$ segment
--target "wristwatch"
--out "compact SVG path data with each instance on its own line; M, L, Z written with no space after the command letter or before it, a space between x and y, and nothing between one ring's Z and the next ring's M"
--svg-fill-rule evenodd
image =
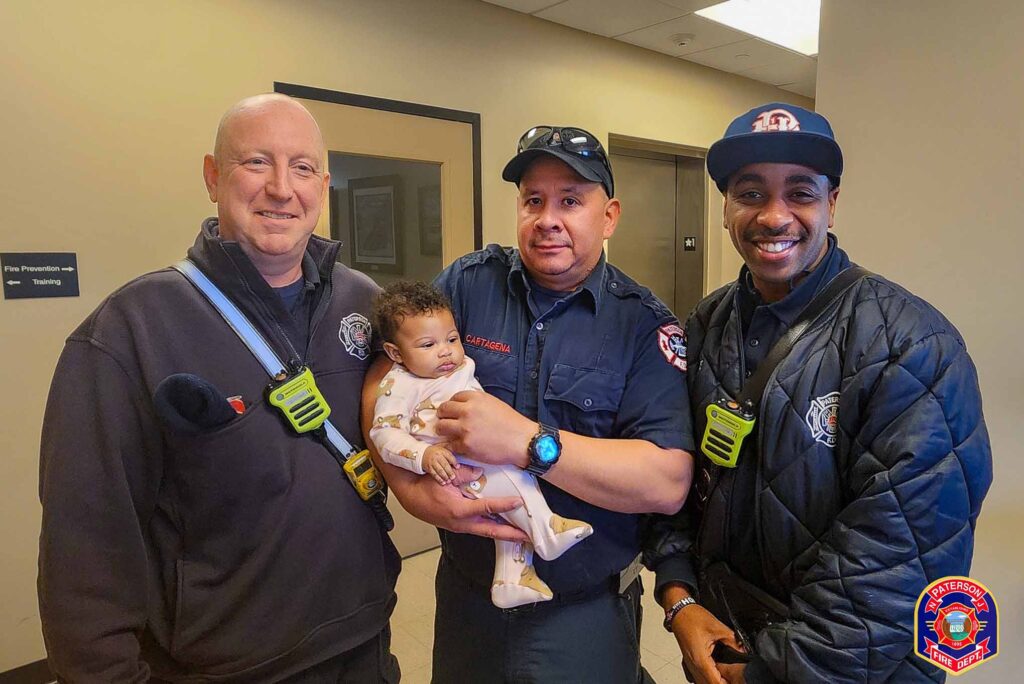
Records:
M561 453L561 444L558 430L540 423L537 434L531 440L528 446L529 463L526 470L537 476L543 476L558 460Z

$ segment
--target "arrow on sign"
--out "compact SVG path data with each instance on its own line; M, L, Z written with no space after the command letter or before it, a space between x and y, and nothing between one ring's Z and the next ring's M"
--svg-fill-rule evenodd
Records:
M9 281L6 281L8 285L17 285L21 284L21 281L7 280Z
M72 267L62 267L61 270L64 271L68 271L70 272L76 270Z

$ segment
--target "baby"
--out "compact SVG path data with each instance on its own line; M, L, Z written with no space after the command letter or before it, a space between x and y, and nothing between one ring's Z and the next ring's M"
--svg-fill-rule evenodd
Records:
M384 351L396 363L379 385L370 435L382 458L389 463L420 474L430 474L443 486L453 481L459 462L435 430L437 407L460 390L484 391L474 376L475 362L466 356L446 297L434 288L419 282L400 282L387 286L374 303L374 325L383 342ZM466 463L483 469L483 476L461 487L464 495L471 498L518 496L525 505L501 516L530 536L531 544L496 541L496 563L491 591L492 603L503 609L552 599L552 590L537 576L532 560L534 551L545 560L553 560L594 531L586 522L562 518L550 510L533 475L515 467L486 465L463 459Z

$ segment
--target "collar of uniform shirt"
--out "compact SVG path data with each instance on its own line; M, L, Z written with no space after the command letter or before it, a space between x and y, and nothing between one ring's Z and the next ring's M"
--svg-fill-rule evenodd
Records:
M576 296L581 290L589 293L594 315L598 313L606 283L606 277L607 273L605 256L603 251L597 264L581 285L574 290L572 296ZM530 286L518 248L513 253L510 264L510 269L507 282L510 291L517 295L520 291L514 283L518 283L524 295L529 291Z
M830 232L827 237L828 247L826 254L816 268L802 279L796 287L783 299L769 304L765 303L754 286L748 269L745 265L740 269L738 295L746 300L751 310L762 305L788 329L798 319L799 315L818 291L834 278L842 270L848 265L837 248L837 238Z
M303 255L301 267L305 283L304 290L308 292L314 289L321 284L321 279L318 267L315 260L307 250Z

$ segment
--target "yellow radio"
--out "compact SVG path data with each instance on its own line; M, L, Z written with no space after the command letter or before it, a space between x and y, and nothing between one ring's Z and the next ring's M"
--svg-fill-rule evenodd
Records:
M369 455L369 451L365 449L347 458L342 466L351 483L363 500L368 500L382 490L382 481Z
M751 410L730 399L721 399L706 408L707 423L701 444L701 451L713 462L721 466L731 468L736 467L744 438L752 432L755 422L755 416Z

